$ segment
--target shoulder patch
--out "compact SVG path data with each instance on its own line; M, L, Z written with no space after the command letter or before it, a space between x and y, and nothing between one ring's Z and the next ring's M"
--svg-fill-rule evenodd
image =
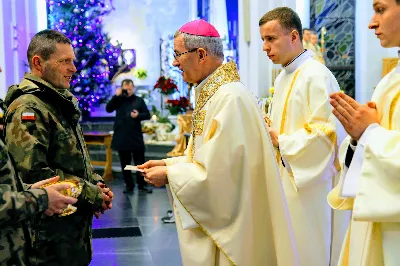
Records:
M23 112L21 118L22 121L35 121L35 114L32 112Z

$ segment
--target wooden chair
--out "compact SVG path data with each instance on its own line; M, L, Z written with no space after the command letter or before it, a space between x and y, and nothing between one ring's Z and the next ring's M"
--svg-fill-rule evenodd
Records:
M88 132L83 134L84 136L85 141L86 145L96 145L105 146L106 150L106 160L105 162L101 161L91 161L92 165L100 166L104 166L105 167L104 171L103 178L105 181L114 179L113 178L112 171L112 151L111 147L112 135L111 133L97 132Z

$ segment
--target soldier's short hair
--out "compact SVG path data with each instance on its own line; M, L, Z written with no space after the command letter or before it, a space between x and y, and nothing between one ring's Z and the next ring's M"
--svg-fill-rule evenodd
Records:
M48 29L39 32L33 36L32 40L29 44L27 54L29 65L32 69L32 59L36 54L45 60L48 60L52 54L56 51L56 43L67 44L71 44L71 40L63 34L57 31L53 30L48 30Z
M288 31L295 30L299 33L300 39L301 41L303 38L302 26L301 21L297 13L290 8L286 7L279 7L270 11L263 15L259 22L260 27L268 22L275 20L277 20L282 27L284 29Z
M121 82L121 86L124 86L122 85L126 84L129 85L127 84L132 84L134 87L134 83L132 79L125 79Z

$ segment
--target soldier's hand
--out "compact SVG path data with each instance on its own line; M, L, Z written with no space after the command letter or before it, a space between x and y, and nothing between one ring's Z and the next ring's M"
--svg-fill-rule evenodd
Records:
M145 163L141 165L137 165L137 168L140 169L147 169L158 166L166 166L166 163L162 160L150 160Z
M93 213L93 214L96 218L97 219L101 218L100 217L100 212L98 211L94 212Z
M109 197L108 193L111 191L109 190L111 189L103 187L105 188L101 188L103 200L102 206L100 211L104 214L104 211L112 208L112 198L113 194L112 193Z
M104 214L104 211L112 208L112 202L114 195L110 188L107 188L106 185L100 182L97 183L97 184L100 188L102 191L104 195L105 193L107 197L108 196L110 200L108 201L103 202L103 204L101 212ZM105 205L106 208L104 208L104 203ZM97 217L95 213L96 219Z
M70 188L70 184L56 184L43 188L47 191L48 199L48 208L45 212L46 215L51 216L54 214L61 214L66 207L70 204L75 204L77 201L77 199L61 194L60 191Z
M56 176L54 177L40 181L36 183L32 184L31 188L34 189L39 188L44 185L48 183L54 183L58 181L59 180L59 176Z
M117 88L116 91L116 96L118 96L122 95L122 89L121 88Z

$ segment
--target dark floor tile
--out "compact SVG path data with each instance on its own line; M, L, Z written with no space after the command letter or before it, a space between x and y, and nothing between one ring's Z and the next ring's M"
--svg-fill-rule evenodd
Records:
M141 237L142 235L141 231L139 227L126 227L122 228L106 228L96 229L92 231L92 234L93 238L110 238L131 237Z
M140 227L143 237L102 238L93 239L93 259L91 265L101 266L105 265L132 266L182 266L176 229L175 224L162 224L161 219L171 207L165 188L155 188L153 194L144 194L138 193L137 187L132 195L127 195L122 193L124 185L122 180L114 180L106 183L113 191L115 195L112 209L107 211L99 220L94 219L93 224L93 229L113 228Z

